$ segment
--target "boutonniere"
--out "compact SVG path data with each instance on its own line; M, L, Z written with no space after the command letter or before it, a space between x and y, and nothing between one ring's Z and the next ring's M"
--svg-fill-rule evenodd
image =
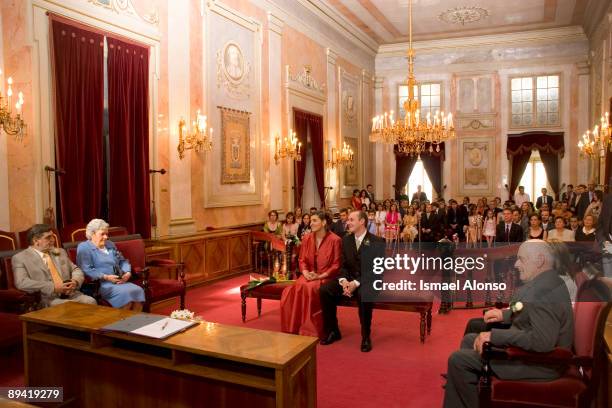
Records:
M54 247L55 248L50 249L49 253L51 254L49 255L55 256L59 256L60 254L60 250L58 248Z
M510 310L511 310L513 314L522 311L522 310L524 306L522 302L518 301L516 302L511 302L510 305Z
M369 239L365 239L362 244L366 246L370 246L370 242Z

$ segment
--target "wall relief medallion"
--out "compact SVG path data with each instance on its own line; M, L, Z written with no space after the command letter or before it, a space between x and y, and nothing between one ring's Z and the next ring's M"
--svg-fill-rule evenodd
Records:
M250 87L249 80L251 67L249 62L245 60L242 50L237 43L230 41L224 45L222 49L218 50L216 54L217 58L217 88L223 87L226 89L229 96L235 99L248 99L250 95Z

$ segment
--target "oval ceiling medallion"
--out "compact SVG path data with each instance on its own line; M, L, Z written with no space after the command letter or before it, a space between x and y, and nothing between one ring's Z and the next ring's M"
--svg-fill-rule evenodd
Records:
M476 6L462 6L449 9L445 11L438 16L438 19L445 22L453 24L459 24L463 25L476 22L488 17L490 12L484 8Z

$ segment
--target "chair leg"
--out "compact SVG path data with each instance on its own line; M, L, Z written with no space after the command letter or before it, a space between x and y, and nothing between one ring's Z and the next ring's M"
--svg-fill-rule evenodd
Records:
M242 319L243 323L245 322L246 318L246 292L242 292L244 293L241 293L241 307Z
M432 318L432 308L430 307L427 312L427 335L429 335L431 334Z
M423 345L425 341L426 321L426 312L420 312L420 341Z
M184 310L185 308L185 294L183 291L180 296L180 310Z
M262 316L261 315L262 301L262 300L259 296L257 299L257 307L258 317Z

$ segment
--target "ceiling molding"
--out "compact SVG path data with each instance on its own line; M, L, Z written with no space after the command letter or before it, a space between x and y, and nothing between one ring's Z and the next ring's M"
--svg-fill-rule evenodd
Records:
M553 44L566 42L587 41L587 38L581 26L564 27L502 34L455 38L438 40L417 41L413 43L413 47L416 51L427 52L435 52L440 51L447 52L450 50L460 48L483 48L503 46L513 46L529 44ZM380 46L378 52L378 57L396 56L405 55L408 49L408 42L398 43Z
M612 3L608 0L589 0L584 12L583 24L584 30L587 35L590 39L602 21L606 16L607 12L612 12Z

